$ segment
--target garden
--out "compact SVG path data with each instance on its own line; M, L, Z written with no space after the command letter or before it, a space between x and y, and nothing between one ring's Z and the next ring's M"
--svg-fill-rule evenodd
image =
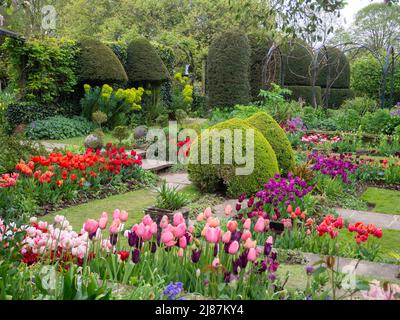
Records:
M400 5L395 1L371 4L358 11L349 30L341 29L337 14L347 5L339 0L328 6L322 1L307 1L307 9L278 0L271 9L252 1L201 1L181 10L157 1L121 1L119 10L98 0L95 4L109 14L93 12L89 4L54 1L51 6L62 18L54 28L37 21L42 3L31 1L24 5L7 1L0 6L0 16L6 20L0 28L0 300L400 300ZM383 40L373 44L366 31L384 28L388 20L399 22ZM295 14L301 15L302 23L292 23ZM368 24L379 12L381 20ZM329 30L321 31L329 17ZM206 14L210 22L198 22ZM133 13L128 19L121 11ZM151 14L156 7L159 17Z

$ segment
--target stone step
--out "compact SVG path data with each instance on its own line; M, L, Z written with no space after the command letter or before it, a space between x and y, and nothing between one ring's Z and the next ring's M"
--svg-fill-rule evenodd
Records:
M363 222L365 224L369 224L371 223L378 227L385 229L400 230L400 215L394 215L371 212L367 212L347 209L336 208L336 211L346 220L351 223Z
M164 170L169 168L174 164L171 162L157 160L145 159L142 162L142 168L145 170L156 172L156 173Z

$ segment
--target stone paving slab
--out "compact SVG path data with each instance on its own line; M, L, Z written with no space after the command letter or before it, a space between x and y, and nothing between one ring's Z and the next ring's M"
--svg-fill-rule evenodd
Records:
M355 271L356 274L373 278L375 277L387 280L400 280L400 265L388 264L368 261L360 261ZM350 272L351 268L356 266L358 260L354 259L339 257L336 261L339 265L339 271L344 272ZM304 257L308 260L308 265L311 265L320 260L321 260L321 255L310 253L304 253Z
M168 183L185 185L189 185L192 183L190 182L188 173L161 173L159 176L160 178L164 180Z
M386 229L400 230L400 216L398 215L383 214L379 213L362 211L353 210L337 208L336 211L346 220L352 223L361 222L368 224L372 223L378 227Z
M148 159L144 159L142 162L142 167L145 171L146 170L157 172L168 168L172 166L173 164L173 163L165 161L156 160Z

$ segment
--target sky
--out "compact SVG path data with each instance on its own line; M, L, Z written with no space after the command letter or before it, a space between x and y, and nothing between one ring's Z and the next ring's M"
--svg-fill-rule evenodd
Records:
M372 0L374 1L368 0L347 0L348 5L341 11L341 16L342 16L346 19L347 25L347 26L351 24L354 19L355 14L361 9L371 3L375 3L384 2L381 0Z

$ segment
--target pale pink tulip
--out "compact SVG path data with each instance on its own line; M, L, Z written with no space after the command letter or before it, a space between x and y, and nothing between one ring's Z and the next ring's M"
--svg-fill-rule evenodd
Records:
M158 228L156 223L154 221L150 226L150 230L153 235L157 234L157 230Z
M245 229L248 229L248 231L251 227L251 219L246 219L243 225L244 230Z
M173 222L174 226L178 226L180 224L185 222L184 218L182 214L183 213L178 212L174 214L173 218Z
M183 257L184 253L184 249L182 248L181 247L178 251L178 257Z
M230 245L228 249L229 254L233 255L237 253L239 249L239 243L237 241L233 241Z
M254 241L250 238L248 238L245 242L245 248L248 249L252 248L256 248L256 241Z
M232 206L231 205L227 205L224 210L224 213L226 217L230 216L233 210Z
M111 224L110 229L111 230L109 230L111 234L117 234L119 232L120 224L121 226L121 221L118 219L114 219Z
M115 209L113 213L113 220L119 219L120 211L119 209Z
M214 268L218 268L220 266L220 262L219 258L215 258L212 263L212 267Z
M232 235L230 231L228 229L227 233L226 231L222 238L222 242L227 243L229 243L231 239L231 235Z
M100 218L99 223L99 228L102 230L106 229L107 223L108 223L108 219L106 218Z
M238 225L237 221L233 220L232 220L228 222L227 226L229 231L233 232L231 233L235 232L238 227Z
M261 217L257 220L257 221L254 227L254 231L260 233L264 232L265 230L265 219Z
M217 228L208 227L206 231L206 236L205 234L206 240L210 243L218 243L220 239L221 234L221 230L218 226Z
M198 222L202 222L205 218L204 214L202 213L201 213L196 217L196 221Z
M220 224L220 222L218 218L215 218L211 217L207 219L207 223L208 223L210 227L218 227Z
M266 241L267 244L272 245L273 243L273 237L271 236L269 236Z
M128 215L127 211L123 210L122 210L119 215L119 219L124 223L125 222L128 220Z
M150 215L145 215L142 220L142 222L146 225L151 225L153 222L152 217L151 219ZM167 217L168 220L168 218L167 216L165 216L162 218L164 219L164 217L166 217Z
M248 260L254 262L257 258L257 252L255 248L250 248L248 253L247 258Z
M174 235L169 231L164 231L161 235L161 241L168 247L172 247L174 244L175 246Z
M205 209L204 213L203 213L205 218L207 219L212 216L212 211L210 207L209 207Z
M169 223L169 219L168 216L164 215L161 220L160 223L160 228L164 229Z
M185 249L187 246L187 240L185 236L184 236L180 238L179 241L179 247L183 249Z
M185 235L186 231L186 224L184 223L180 223L179 225L174 228L174 233L175 237L179 238Z

